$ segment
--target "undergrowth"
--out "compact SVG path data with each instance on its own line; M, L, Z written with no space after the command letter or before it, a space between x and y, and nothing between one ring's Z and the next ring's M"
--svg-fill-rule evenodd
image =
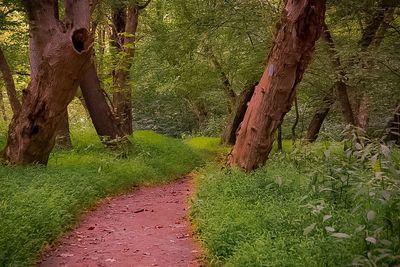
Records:
M82 213L93 206L102 198L129 190L134 186L168 182L188 172L204 163L203 154L179 140L170 138L147 131L143 132L136 132L131 139L133 146L131 151L110 151L102 146L94 132L83 130L72 133L74 149L70 151L57 150L51 155L48 167L33 166L29 167L16 167L0 166L0 266L28 266L34 264L42 249L55 240L76 223ZM3 137L1 143L5 142ZM195 140L190 142L196 144Z
M233 169L221 169L220 165L212 164L207 166L197 180L197 194L192 205L192 220L208 253L208 260L212 266L395 266L400 264L400 156L399 151L372 140L361 140L357 137L342 143L320 143L313 145L297 145L295 149L287 153L277 153L268 161L265 167L249 174ZM343 152L343 147L349 148Z

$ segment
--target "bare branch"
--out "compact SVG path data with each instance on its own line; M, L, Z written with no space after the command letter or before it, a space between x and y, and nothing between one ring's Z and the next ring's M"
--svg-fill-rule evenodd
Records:
M138 9L141 10L147 7L151 1L152 0L147 0L147 2L146 3L142 5L138 5Z

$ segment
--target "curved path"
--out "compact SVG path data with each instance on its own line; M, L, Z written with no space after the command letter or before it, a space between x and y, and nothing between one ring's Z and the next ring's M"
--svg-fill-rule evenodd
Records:
M192 186L192 179L186 177L171 184L159 187L144 187L122 196L109 200L94 211L87 214L77 228L63 239L59 245L45 254L38 266L69 266L73 267L84 266L195 266L201 266L199 259L200 255L199 245L193 240L191 230L187 218L188 198L191 194Z

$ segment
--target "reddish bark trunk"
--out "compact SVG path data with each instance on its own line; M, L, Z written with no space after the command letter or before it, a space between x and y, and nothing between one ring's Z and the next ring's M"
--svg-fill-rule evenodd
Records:
M236 97L236 102L232 112L231 112L229 116L227 125L224 130L221 141L221 143L229 145L234 145L236 141L237 130L245 115L247 109L248 103L253 95L256 84L253 84L241 92L243 93Z
M12 78L12 73L1 48L0 46L0 72L1 72L6 85L6 89L7 93L13 113L16 114L20 111L21 107L21 105L18 99L15 86L13 76Z
M47 164L49 155L55 143L56 131L69 102L73 99L78 85L81 73L89 61L92 48L92 39L88 32L89 18L89 1L66 1L66 23L64 24L57 19L54 10L54 1L35 0L26 2L30 23L30 47L31 81L26 93L21 111L13 119L11 123L6 147L4 151L4 156L7 162L18 165L23 165L33 163Z
M253 170L265 164L272 147L275 137L275 133L285 115L290 109L296 93L296 86L301 80L314 52L315 43L321 34L325 13L325 1L317 0L300 0L298 1L288 1L282 15L281 23L270 55L268 65L254 93L238 134L236 143L230 157L230 164L244 169L248 171Z
M124 134L120 128L119 129L118 123L111 109L106 100L105 92L102 90L100 82L97 75L96 69L93 62L92 62L84 74L82 75L80 83L81 90L85 105L86 108L90 116L97 133L100 138L105 145L114 145L116 140L118 140L124 136Z

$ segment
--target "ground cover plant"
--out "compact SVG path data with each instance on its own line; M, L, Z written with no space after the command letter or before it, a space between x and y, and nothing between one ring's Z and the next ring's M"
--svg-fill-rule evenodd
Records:
M136 132L131 139L133 143L132 151L111 151L103 147L95 134L85 130L73 133L74 144L74 149L70 151L57 150L51 157L48 168L42 166L16 167L0 166L0 266L28 266L34 264L41 250L70 228L84 211L96 204L101 198L114 195L131 189L135 186L168 182L182 175L203 164L204 158L193 149L181 141L170 138L148 131ZM188 143L198 143L194 140Z
M372 141L354 145L343 153L343 143L320 143L313 145L299 146L287 154L275 154L267 166L249 174L237 170L221 169L219 165L209 165L199 177L197 183L198 193L194 201L192 212L193 222L209 254L208 260L212 266L384 266L395 266L400 263L400 233L399 176L400 164L399 151Z

